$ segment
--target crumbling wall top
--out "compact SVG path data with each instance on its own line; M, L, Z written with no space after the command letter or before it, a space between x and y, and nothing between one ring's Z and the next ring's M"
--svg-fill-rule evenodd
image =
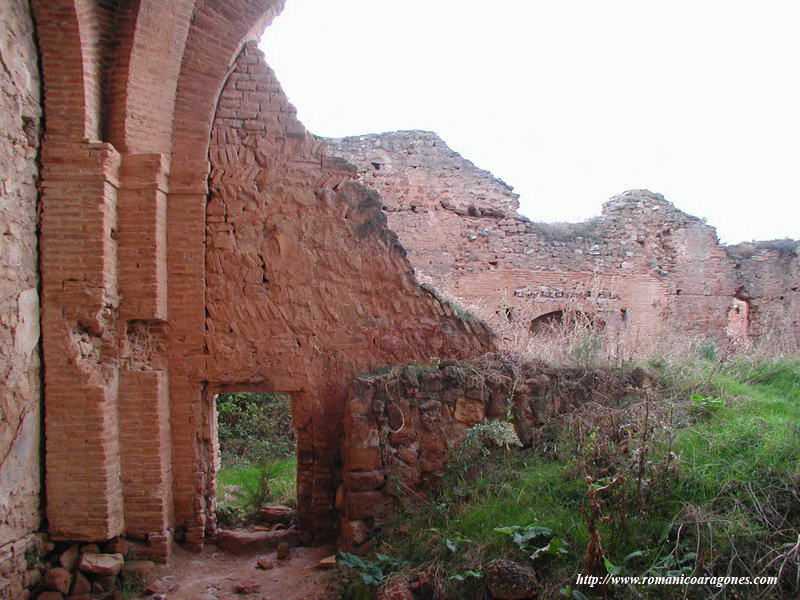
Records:
M364 181L380 191L388 210L411 210L436 205L464 215L498 218L514 218L519 207L518 194L513 193L513 188L487 171L481 169L450 148L436 133L418 130L407 130L329 139L329 154L345 156L355 164Z

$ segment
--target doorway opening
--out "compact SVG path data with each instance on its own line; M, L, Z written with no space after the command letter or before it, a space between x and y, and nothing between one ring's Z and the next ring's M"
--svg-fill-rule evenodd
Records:
M568 309L549 312L539 316L531 321L529 328L531 334L535 336L542 335L565 335L577 328L587 329L597 332L602 332L605 328L605 322L588 313L576 310Z
M291 410L292 398L289 394L250 392L217 393L215 400L218 446L216 472L216 517L218 525L223 528L240 527L264 520L269 511L269 520L274 527L288 526L292 524L297 506L297 436L293 427Z
M749 335L751 315L751 308L748 301L741 298L735 297L728 311L725 331L729 337L738 342L745 343L749 340Z

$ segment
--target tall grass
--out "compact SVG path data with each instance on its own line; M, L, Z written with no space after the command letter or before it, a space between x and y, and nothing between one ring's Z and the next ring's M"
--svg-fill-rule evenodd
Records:
M779 310L766 311L758 320L758 338L716 338L700 335L691 335L665 324L659 330L643 332L635 326L626 328L614 323L602 323L602 315L590 299L616 293L614 283L597 279L586 283L589 299L565 298L561 300L564 318L532 331L530 326L541 310L535 302L524 308L519 306L509 307L509 313L484 300L467 302L437 283L436 288L430 280L423 285L473 320L478 319L491 326L497 336L496 340L502 353L526 361L540 361L556 366L594 368L621 368L634 363L653 363L667 366L672 370L684 370L687 363L698 358L716 361L725 366L739 360L752 361L777 360L800 356L800 339L786 314Z

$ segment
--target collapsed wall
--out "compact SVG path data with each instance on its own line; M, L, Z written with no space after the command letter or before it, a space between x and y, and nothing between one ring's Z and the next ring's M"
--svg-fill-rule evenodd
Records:
M415 130L332 139L330 153L347 159L357 166L361 181L380 190L391 227L396 230L421 278L466 304L481 307L491 314L490 322L501 329L528 332L539 323L569 311L579 311L604 328L605 334L632 349L641 348L667 331L726 339L758 335L759 327L749 328L744 294L776 307L796 279L796 250L790 251L795 263L766 254L746 264L734 262L717 240L716 231L702 220L682 212L658 194L643 190L627 191L604 204L601 215L580 223L537 223L516 214L517 198L508 186L455 153L435 134ZM771 281L766 291L751 282ZM739 291L753 287L752 294Z
M21 589L21 575L26 568L25 553L33 542L31 532L38 530L40 519L40 444L41 396L39 344L39 288L37 231L38 183L39 176L38 159L41 125L39 59L33 36L33 24L29 5L21 2L2 2L0 6L0 126L0 295L0 597L14 597Z

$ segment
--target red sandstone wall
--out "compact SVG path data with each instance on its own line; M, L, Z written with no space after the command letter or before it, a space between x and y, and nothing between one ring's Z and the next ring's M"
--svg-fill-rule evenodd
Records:
M38 529L40 518L40 411L41 378L39 354L39 287L37 233L38 183L39 175L37 161L41 131L40 82L30 9L27 2L12 0L0 3L0 136L0 292L0 598L17 597L21 592L21 573L25 568L25 552L32 541L31 532Z
M208 349L207 380L212 389L239 387L291 393L301 449L308 445L314 456L300 455L300 517L313 522L315 533L323 535L334 530L332 480L337 477L345 387L351 376L385 365L440 356L478 355L492 347L483 328L452 318L432 295L418 285L395 234L387 229L378 196L355 182L348 166L325 158L325 143L307 134L256 46L246 46L222 93L212 133L210 195L206 215L206 345Z

